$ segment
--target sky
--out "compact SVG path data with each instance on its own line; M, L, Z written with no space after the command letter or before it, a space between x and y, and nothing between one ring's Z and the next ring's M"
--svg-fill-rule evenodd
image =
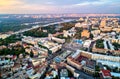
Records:
M106 13L111 14L112 12L112 14L116 13L120 14L120 0L0 0L0 14L42 14L47 13L45 14L49 13L53 14L70 13Z

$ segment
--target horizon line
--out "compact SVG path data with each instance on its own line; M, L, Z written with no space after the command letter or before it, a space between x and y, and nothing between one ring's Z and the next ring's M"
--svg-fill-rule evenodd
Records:
M0 13L0 15L6 15L19 14L17 15L21 14L20 15L24 14L22 15L26 14L33 15L31 14L35 15L33 14L37 15L41 15L52 14L50 15L54 14L52 15L56 14L60 15L58 14L120 14L120 13Z

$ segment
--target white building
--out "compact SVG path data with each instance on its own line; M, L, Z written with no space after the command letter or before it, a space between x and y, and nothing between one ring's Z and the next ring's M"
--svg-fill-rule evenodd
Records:
M48 37L49 40L52 40L57 42L58 43L65 43L65 39L62 39L54 37L52 34L49 34Z
M114 46L112 45L110 41L108 41L108 43L110 47L111 50L114 50Z
M77 23L76 22L75 27L82 27L81 24L82 23Z
M95 36L99 35L101 31L99 30L94 30L90 32Z
M62 47L62 45L59 45L55 46L49 49L50 51L51 49L52 53L54 53L61 49Z
M83 45L83 47L88 48L90 47L92 41L90 40L86 40Z
M4 39L10 36L11 35L5 34L0 34L0 38Z
M106 45L107 41L105 39L103 43L104 45L104 49L108 49L107 44Z
M64 38L65 37L71 36L69 37L75 36L76 32L75 28L74 27L69 30L68 31L64 30L63 31Z
M58 43L65 43L65 39L55 38L57 37L54 37L50 38L54 41L56 41Z
M99 54L92 54L92 59L95 60L100 60L98 59L102 60L111 61L120 62L120 57L110 56L103 55Z

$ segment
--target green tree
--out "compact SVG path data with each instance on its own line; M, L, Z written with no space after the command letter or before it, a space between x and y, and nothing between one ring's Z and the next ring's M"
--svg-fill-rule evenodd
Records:
M96 47L99 48L104 48L104 46L103 41L105 40L99 39L96 41Z
M115 47L115 51L116 50L120 49L120 44L119 44L115 42L114 41L113 46Z
M33 57L34 55L32 51L30 53L30 57Z
M77 27L75 28L76 32L76 33L74 37L77 39L81 39L81 33L83 30L83 28Z
M94 34L90 34L90 37L92 40L94 36L92 35Z

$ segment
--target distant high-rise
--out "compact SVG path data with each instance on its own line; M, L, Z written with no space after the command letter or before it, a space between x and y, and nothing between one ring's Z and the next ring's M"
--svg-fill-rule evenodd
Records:
M78 20L80 21L84 21L84 19L82 17Z
M87 16L85 20L86 24L88 21L89 17Z

